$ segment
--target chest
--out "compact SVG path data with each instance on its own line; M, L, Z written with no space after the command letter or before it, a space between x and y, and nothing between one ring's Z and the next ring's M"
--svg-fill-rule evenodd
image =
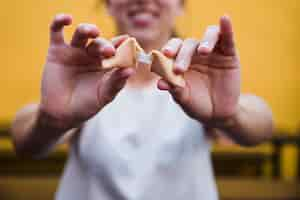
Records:
M87 123L82 133L79 143L79 151L82 158L89 166L93 166L116 173L138 173L142 170L150 170L159 166L170 166L179 165L192 157L197 155L201 149L205 149L207 145L203 135L203 131L200 123L188 117L167 93L155 95L151 94L121 94L114 102L110 104Z

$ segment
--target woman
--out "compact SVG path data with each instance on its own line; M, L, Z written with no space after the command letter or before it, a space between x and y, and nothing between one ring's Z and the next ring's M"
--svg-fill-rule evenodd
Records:
M62 14L56 17L51 26L50 36L51 40L42 80L42 98L39 104L27 106L17 114L12 130L17 153L23 155L40 156L51 150L60 142L70 141L71 149L68 161L56 196L57 200L74 199L107 199L111 200L122 199L200 199L213 200L218 199L211 164L209 143L204 135L216 131L227 135L236 142L243 145L253 145L261 142L270 137L272 132L272 116L270 110L260 98L250 95L240 95L240 65L234 44L232 27L229 17L225 16L220 19L220 26L209 26L201 42L191 39L170 38L174 30L175 18L183 13L183 0L106 0L108 11L115 20L120 34L127 34L135 38L145 50L160 49L167 56L175 60L174 73L183 74L187 85L183 87L175 86L149 72L147 68L140 66L136 71L132 68L115 69L108 71L99 71L100 60L113 56L116 49L128 36L124 35L108 40L100 37L98 28L91 24L81 24L77 28L69 45L64 39L63 27L71 24L71 16Z

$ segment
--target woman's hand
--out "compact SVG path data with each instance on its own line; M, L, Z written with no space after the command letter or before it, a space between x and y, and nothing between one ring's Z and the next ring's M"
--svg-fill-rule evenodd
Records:
M169 90L175 100L183 109L190 116L202 122L210 123L225 120L236 114L238 106L238 102L240 94L240 62L235 48L231 21L228 16L223 16L220 20L220 25L208 27L203 39L200 43L193 39L189 39L182 41L179 39L171 39L162 50L165 55L175 59L174 70L175 73L185 73L186 86L182 88L170 85L165 81L161 79L158 83L158 88L165 90Z
M52 119L54 124L65 129L73 128L92 117L108 103L112 101L117 94L124 86L126 81L134 72L133 68L114 69L110 71L100 71L101 60L105 57L113 56L115 52L115 48L121 44L128 36L121 36L110 41L98 37L99 33L99 29L94 25L90 24L80 24L77 28L69 45L64 41L63 30L64 26L72 24L72 18L68 15L57 15L52 23L50 30L50 45L42 79L40 111L48 116ZM88 39L92 40L88 45Z

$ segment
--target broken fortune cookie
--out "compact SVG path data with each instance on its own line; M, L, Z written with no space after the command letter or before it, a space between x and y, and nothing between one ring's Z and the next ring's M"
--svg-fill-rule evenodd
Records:
M168 82L176 86L183 87L185 87L185 81L182 75L175 74L173 70L174 60L165 56L164 54L159 51L155 50L151 51L152 59L151 71L157 74L167 81Z
M102 62L102 69L108 69L116 67L122 68L123 67L132 67L136 68L138 65L139 58L141 59L144 55L146 59L142 59L144 62L149 59L151 62L146 64L150 65L150 70L163 78L170 83L176 86L185 87L185 81L182 75L178 75L174 73L173 68L174 61L170 58L167 57L159 51L153 50L150 54L150 56L142 49L138 43L135 38L130 37L126 40L117 48L114 56L110 58L104 59Z
M116 50L115 55L110 58L109 58L102 60L102 69L108 69L116 67L121 67L119 68L126 67L132 67L136 68L138 63L137 58L139 52L144 52L144 50L140 47L135 38L130 37L121 44Z

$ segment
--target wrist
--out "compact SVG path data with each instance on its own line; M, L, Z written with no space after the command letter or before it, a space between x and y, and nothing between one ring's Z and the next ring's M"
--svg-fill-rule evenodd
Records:
M234 113L231 115L226 117L218 118L213 118L207 122L207 126L212 128L216 128L224 130L231 130L237 126L239 117L243 111L242 112L242 107L238 104L236 109Z
M38 108L38 110L36 118L36 122L37 126L42 128L43 129L47 128L47 129L52 131L55 132L64 132L72 128L71 123L66 119L65 118L56 116L51 113L40 104Z

